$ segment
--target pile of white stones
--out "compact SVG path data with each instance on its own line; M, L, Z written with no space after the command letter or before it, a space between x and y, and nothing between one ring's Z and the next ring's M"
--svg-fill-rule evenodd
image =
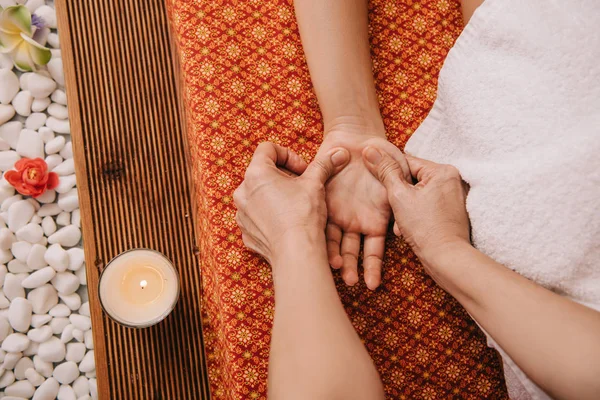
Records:
M0 0L0 6L5 7L16 4L24 4L47 23L52 30L47 39L53 55L48 65L33 73L17 73L10 58L0 54L0 173L13 169L14 163L23 157L45 159L50 170L58 174L60 179L58 187L35 199L18 194L4 178L0 179L0 398L6 400L28 399L41 400L53 399L68 400L97 399L93 343L83 253L81 246L80 216L64 84L64 79L59 40L56 31L56 15L51 1L37 0Z

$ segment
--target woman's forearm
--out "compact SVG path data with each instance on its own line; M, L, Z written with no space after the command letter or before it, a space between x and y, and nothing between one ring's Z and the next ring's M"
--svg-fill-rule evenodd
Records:
M272 262L275 291L275 313L271 344L269 372L269 398L276 399L374 399L383 398L383 391L378 374L367 352L346 315L336 290L327 259L324 233L316 238L300 235L284 240L277 258Z
M341 125L344 129L355 128L356 132L381 135L385 136L385 130L381 117L373 78L368 35L368 19L367 0L294 0L295 9L303 46L312 79L324 119L325 133Z
M468 244L450 245L431 257L424 257L424 263L436 281L458 300L472 316L494 339L522 370L539 386L557 399L596 399L600 390L600 313L569 300L535 284L527 279L494 261Z

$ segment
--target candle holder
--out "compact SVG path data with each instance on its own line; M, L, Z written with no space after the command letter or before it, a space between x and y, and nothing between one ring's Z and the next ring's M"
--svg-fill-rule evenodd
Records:
M125 326L135 328L143 328L155 325L167 317L175 307L179 297L180 287L178 274L170 260L160 252L151 249L140 248L129 250L118 255L109 262L100 275L98 290L101 306L104 311L111 319Z

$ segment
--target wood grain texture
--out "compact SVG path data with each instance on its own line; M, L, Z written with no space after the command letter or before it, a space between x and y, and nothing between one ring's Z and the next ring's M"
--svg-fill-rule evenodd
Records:
M201 286L194 232L192 189L188 168L185 126L177 94L178 74L174 61L165 6L162 0L57 0L56 4L65 71L71 128L78 183L90 303L93 325L99 397L103 400L124 399L208 399L208 382L204 359L200 308ZM180 274L181 296L175 310L166 320L154 327L138 330L122 327L102 313L98 297L98 276L109 260L123 251L137 247L145 247L159 250L172 260Z

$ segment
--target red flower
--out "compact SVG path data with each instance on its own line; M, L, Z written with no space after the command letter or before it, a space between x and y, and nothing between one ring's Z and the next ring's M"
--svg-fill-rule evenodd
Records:
M58 185L59 181L58 175L53 172L48 172L48 167L46 163L43 159L39 158L34 159L22 158L15 165L16 170L7 171L3 176L20 194L34 197L35 198L43 194L48 189L53 189Z

